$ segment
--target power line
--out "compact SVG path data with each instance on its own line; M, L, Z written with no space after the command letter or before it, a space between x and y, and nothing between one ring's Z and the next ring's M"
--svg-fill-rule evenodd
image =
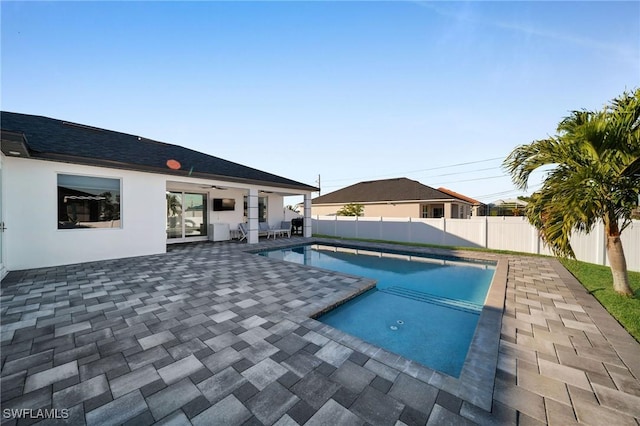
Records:
M425 178L429 178L446 176L463 174L479 172L480 171L485 171L498 169L501 167L492 167L488 168L478 169L471 170L454 172L436 175L426 176L423 177Z
M378 178L388 176L393 176L404 175L423 172L436 170L467 165L480 163L498 160L504 157L496 157L482 160L478 160L469 162L453 164L425 169L392 173L385 174L373 176L354 178L327 179L323 180L326 182L332 182L349 181L367 179Z
M498 175L496 176L483 177L460 180L444 182L440 182L434 186L444 185L442 184L456 183L474 181L485 180L501 178L507 177L507 175Z
M476 199L488 198L492 198L510 194L520 193L521 191L517 189L512 189L514 190L510 190L493 193L481 195L476 195L470 197ZM529 189L533 190L537 189L543 185L541 184L537 184L533 186Z

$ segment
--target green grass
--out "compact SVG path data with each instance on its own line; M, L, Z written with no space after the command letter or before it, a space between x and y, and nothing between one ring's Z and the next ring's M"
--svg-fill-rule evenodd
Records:
M613 289L613 281L611 271L609 267L591 264L574 260L562 259L558 259L607 310L636 340L640 341L640 272L629 272L629 279L631 288L634 293L634 297L628 297L617 294Z
M573 260L557 258L607 310L634 338L640 342L640 272L629 272L630 285L634 293L633 297L622 296L616 293L613 288L611 271L609 267ZM404 243L389 241L352 238L344 238L314 234L315 237L321 237L368 242L390 243L409 246L427 247L449 249L455 249L504 254L512 254L524 256L545 256L518 252L480 248L462 247L415 243Z

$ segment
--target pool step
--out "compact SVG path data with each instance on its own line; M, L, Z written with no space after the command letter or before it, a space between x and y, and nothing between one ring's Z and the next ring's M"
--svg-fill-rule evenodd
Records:
M437 296L400 287L393 286L385 289L378 289L380 291L398 296L404 297L423 302L434 304L445 307L459 310L471 313L478 314L482 311L483 306L473 303L449 298Z

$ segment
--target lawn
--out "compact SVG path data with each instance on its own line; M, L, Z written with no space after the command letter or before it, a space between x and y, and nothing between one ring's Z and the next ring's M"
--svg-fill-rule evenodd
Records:
M607 310L636 340L640 341L640 272L629 272L629 278L631 287L634 292L634 297L628 297L622 296L614 292L612 282L612 275L609 267L601 266L573 260L563 260L559 260Z

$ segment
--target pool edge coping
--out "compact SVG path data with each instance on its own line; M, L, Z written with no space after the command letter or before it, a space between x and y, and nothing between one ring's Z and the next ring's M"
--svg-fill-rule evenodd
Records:
M508 256L501 254L472 252L458 249L401 246L391 243L375 243L313 237L301 242L286 242L274 245L268 249L282 249L310 244L321 244L338 245L349 248L373 250L422 255L452 257L464 260L477 260L495 262L495 272L462 368L460 376L456 378L428 367L322 323L314 319L319 315L350 300L373 287L375 280L373 285L350 294L339 300L313 312L301 312L297 314L315 323L315 331L322 335L348 347L366 354L373 359L399 371L455 396L488 412L492 409L494 387L499 351L499 346L507 285L508 271ZM367 278L305 265L297 265L330 272L371 281ZM258 249L248 249L244 252L255 254L264 251L265 247Z

